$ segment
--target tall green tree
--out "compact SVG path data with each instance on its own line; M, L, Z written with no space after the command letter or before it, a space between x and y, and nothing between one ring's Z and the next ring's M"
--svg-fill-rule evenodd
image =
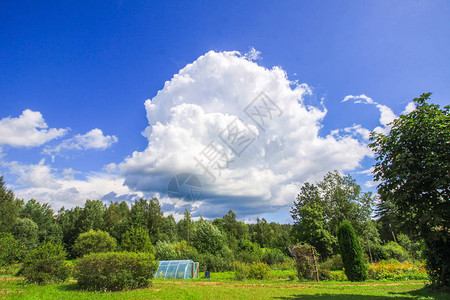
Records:
M450 286L450 201L450 126L449 105L442 108L438 105L429 103L430 93L426 93L414 99L416 109L406 115L402 115L390 124L391 128L388 134L372 132L371 137L372 142L370 146L376 155L376 163L374 167L375 179L380 182L378 189L384 208L397 218L405 229L418 232L425 241L427 265L430 277L436 284Z
M47 203L41 204L37 201L35 199L31 199L23 206L20 212L20 218L28 218L32 220L37 224L38 228L38 234L39 242L48 241L53 241L57 243L60 243L62 239L62 231L59 225L56 223L53 209Z
M362 234L362 224L369 219L372 212L372 207L374 200L370 192L363 192L360 187L350 175L342 175L337 171L326 173L322 181L316 184L312 184L307 182L302 186L299 194L291 210L291 214L294 220L300 219L300 211L303 207L314 203L322 208L325 222L326 228L330 233L335 234L340 223L344 220L349 220L355 228L358 234Z
M332 254L332 245L334 242L334 238L325 228L325 222L322 209L317 203L312 203L299 208L296 222L293 229L293 236L298 239L299 242L303 242L314 246L323 260Z
M0 232L11 232L12 229L17 218L18 218L20 209L23 204L23 201L15 199L14 193L10 190L6 188L3 176L0 176Z

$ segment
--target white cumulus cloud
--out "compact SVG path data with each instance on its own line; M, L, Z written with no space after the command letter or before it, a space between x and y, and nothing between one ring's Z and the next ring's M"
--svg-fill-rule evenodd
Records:
M297 84L289 80L284 70L278 67L268 69L260 66L247 57L236 52L216 52L210 51L175 74L154 97L145 102L149 125L142 134L148 139L148 147L142 152L137 151L118 165L129 189L147 192L167 193L167 184L173 175L183 172L198 174L202 180L203 185L202 203L194 208L194 214L208 216L219 215L231 207L238 213L244 216L279 210L290 206L303 181L319 179L329 170L349 171L358 168L363 158L372 155L364 139L344 131L320 136L321 123L327 112L325 108L310 107L303 103L304 96L311 92L307 84ZM215 165L214 178L199 164L208 165L212 156L213 150L220 154L221 162ZM355 128L360 135L367 136L367 129ZM242 150L242 145L248 146Z
M26 147L41 146L49 141L61 137L68 131L64 129L49 128L40 112L27 109L26 108L19 117L6 117L0 120L0 144L16 147Z
M79 134L75 135L73 138L67 139L62 142L56 146L52 148L48 148L44 149L44 153L49 154L58 153L64 150L81 150L96 149L103 150L108 148L118 141L118 139L116 136L104 135L101 129L95 128L83 135Z

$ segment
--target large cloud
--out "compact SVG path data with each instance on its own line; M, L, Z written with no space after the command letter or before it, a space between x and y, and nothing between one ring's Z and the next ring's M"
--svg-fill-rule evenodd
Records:
M7 117L0 120L0 145L3 144L15 147L26 147L41 146L49 141L63 136L68 131L65 129L59 129L51 128L49 129L41 113L37 111L32 111L26 108L19 117L15 118L11 117Z
M125 184L133 190L166 194L167 184L172 176L178 173L187 172L202 175L203 191L202 203L194 213L200 213L206 216L219 215L230 208L247 216L276 210L290 206L298 190L298 186L306 180L315 180L321 178L325 172L335 169L345 171L356 169L364 157L371 155L364 140L345 131L320 136L321 123L327 110L305 105L302 98L311 91L306 84L297 85L288 80L285 72L279 67L268 69L260 66L236 52L215 52L211 51L185 67L163 86L154 98L145 102L149 125L142 134L149 140L147 149L141 152L135 152L118 165L126 179ZM213 177L206 173L207 154L212 154L213 146L224 153L220 173L216 170ZM232 134L238 132L246 134L237 138ZM230 143L235 151L230 148Z

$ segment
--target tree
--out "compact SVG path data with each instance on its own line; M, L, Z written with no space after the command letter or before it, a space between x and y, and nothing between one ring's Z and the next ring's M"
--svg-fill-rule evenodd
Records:
M432 281L439 285L450 286L450 201L450 118L449 114L450 106L442 108L438 105L428 103L431 93L426 93L414 99L416 109L406 115L402 115L389 124L391 128L388 134L372 132L370 146L376 156L376 162L374 168L375 179L380 182L377 188L383 205L400 223L406 231L417 231L426 243L426 255L428 272Z
M12 232L13 232L15 238L23 244L28 251L32 250L38 246L38 227L36 223L32 220L28 218L19 218L14 225Z
M38 237L40 242L47 240L51 240L55 242L61 242L62 236L62 232L59 226L55 223L54 212L51 208L49 204L45 203L41 205L41 204L34 199L31 199L23 206L20 212L20 218L28 218L32 220L37 224L38 228Z
M294 220L301 220L300 211L302 207L315 203L322 208L326 227L329 232L335 234L340 223L345 219L350 221L358 233L361 233L363 223L370 218L372 211L373 198L371 192L362 192L361 188L350 175L342 175L337 171L326 173L323 179L315 185L307 182L302 186L299 194L291 210L291 214Z
M300 241L314 246L320 255L323 260L332 254L332 244L334 240L333 236L325 229L325 223L322 208L317 203L313 203L299 208L297 217L300 219L295 224L293 230L293 235Z
M219 229L218 229L211 223L207 221L201 220L195 223L195 231L192 240L195 247L200 253L208 253L215 254L219 252L225 245L224 237L223 236Z
M82 233L91 230L101 230L103 227L103 217L105 213L106 206L102 201L98 200L86 200L84 207L78 220L77 221L77 226L78 233Z
M148 201L142 198L137 201L134 204L131 208L130 215L130 225L138 226L142 226L146 227L149 231L150 237L153 243L155 243L157 239L158 235L162 229L164 222L163 212L161 210L161 206L157 198L152 198Z
M23 202L14 198L14 193L6 188L5 183L2 176L0 176L0 232L11 232L13 226L18 216L21 205L22 206Z
M15 239L11 233L0 233L0 266L6 266L10 265L14 263L18 263L23 257L25 253L25 249L23 244Z
M340 252L344 266L346 275L350 281L363 281L367 279L367 267L364 263L362 256L362 252L360 244L358 239L355 233L354 229L349 221L345 220L341 224L339 228L338 235L339 240Z
M122 239L121 245L121 249L125 251L132 252L148 252L154 254L154 248L150 240L148 232L145 228L132 226L124 235Z
M99 231L90 230L90 231L80 234L77 238L75 242L73 247L73 251L80 257L90 253L109 252L114 250L116 246L116 241L106 232L98 230Z

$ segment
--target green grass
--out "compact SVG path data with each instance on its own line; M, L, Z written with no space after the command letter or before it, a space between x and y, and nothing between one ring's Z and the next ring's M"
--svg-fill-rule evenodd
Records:
M101 299L105 298L114 299L377 299L390 299L394 298L415 299L450 299L450 293L435 293L425 288L425 283L420 281L383 282L369 281L362 283L340 282L321 282L317 283L279 280L279 279L259 281L255 280L241 281L235 281L231 279L233 273L225 272L223 273L213 273L210 280L203 279L191 280L154 280L150 288L123 292L107 293L79 291L75 282L42 286L31 284L24 284L20 278L8 276L0 276L0 298L13 299Z

